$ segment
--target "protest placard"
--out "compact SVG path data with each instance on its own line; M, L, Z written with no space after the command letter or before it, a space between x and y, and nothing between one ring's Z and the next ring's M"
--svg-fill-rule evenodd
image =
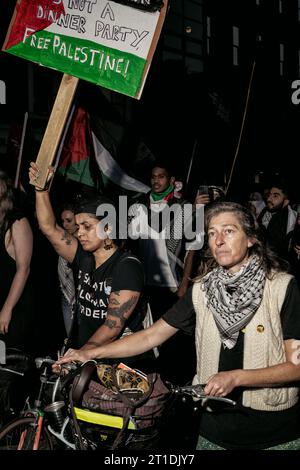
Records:
M4 51L79 78L83 79L132 97L139 98L159 36L165 15L167 4L167 0L162 3L155 0L118 0L114 1L100 0L18 0L3 47ZM156 4L162 8L156 9Z

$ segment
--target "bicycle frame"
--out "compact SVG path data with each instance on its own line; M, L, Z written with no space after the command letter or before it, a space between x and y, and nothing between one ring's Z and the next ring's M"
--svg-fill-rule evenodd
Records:
M37 358L36 363L37 367L42 367L44 364L44 370L40 375L40 379L41 383L39 391L38 396L34 403L34 409L30 409L25 412L25 416L30 416L34 414L37 421L36 423L34 443L33 450L38 450L43 426L46 426L45 417L45 412L40 409L42 403L42 399L45 391L45 387L49 382L47 373L49 365L52 365L55 361L49 358L45 361L41 358ZM60 432L56 432L51 426L50 424L47 424L47 428L50 433L57 439L68 447L72 449L76 448L75 444L72 443L67 440L64 435L67 426L70 420L69 416L66 416ZM58 376L53 384L53 388L51 404L55 403L60 379L60 376Z
M37 358L36 365L42 369L40 376L40 387L32 409L27 399L27 409L21 413L20 418L8 424L0 432L0 448L7 436L14 435L14 445L8 441L7 448L17 448L18 451L27 449L38 450L42 448L53 450L53 440L51 444L51 435L55 438L56 443L60 442L69 449L91 449L95 450L104 445L106 448L105 436L113 437L113 432L123 428L123 417L109 414L105 412L88 410L73 405L71 388L69 397L65 397L64 401L56 401L57 393L60 379L59 375L54 381L49 381L50 376L49 368L55 361L49 358ZM209 397L204 394L203 386L199 385L183 386L178 386L168 383L169 389L173 397L186 395L200 401L213 400L221 401L234 406L235 402L225 397ZM126 438L125 447L129 444L135 443L135 436L147 434L147 429L140 430L136 427L134 419L130 419L126 429L128 433ZM49 407L60 404L67 405L67 413L61 415L59 426L53 428ZM44 408L43 403L46 385L51 383L53 387L50 404ZM67 427L70 423L70 434L68 434ZM53 412L61 409L53 407ZM113 430L110 434L107 429Z
M36 425L34 440L33 446L33 450L38 450L39 446L42 428L44 416L41 413L38 418L37 427ZM22 450L24 445L28 429L27 431L27 429L22 432L18 446L17 450Z
M33 406L30 406L29 397L27 397L23 411L20 412L20 417L9 423L0 431L0 440L10 433L14 436L8 439L13 442L13 447L19 450L31 449L32 450L37 450L44 446L52 448L52 444L49 443L51 439L49 433L55 436L56 440L63 442L65 446L75 449L75 445L64 437L64 432L69 421L69 416L65 419L60 433L55 432L48 423L48 416L43 412L45 393L50 383L53 389L51 402L55 402L60 378L59 376L54 380L50 380L50 366L56 361L49 358L37 358L35 362L37 368L42 369L39 375L40 385ZM40 442L43 435L44 441ZM12 444L8 444L10 449ZM52 370L51 375L53 375Z

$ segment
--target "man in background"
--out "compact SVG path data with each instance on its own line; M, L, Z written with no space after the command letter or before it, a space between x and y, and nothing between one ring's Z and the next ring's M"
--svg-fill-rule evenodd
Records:
M289 205L290 202L288 189L286 183L282 181L275 181L271 187L266 202L266 206L259 215L258 221L265 234L267 244L281 257L284 259L288 259L288 253L290 237L295 226L297 215L295 211Z
M148 305L154 320L159 319L166 311L172 307L177 300L185 294L189 285L193 262L192 251L187 250L187 241L184 236L187 223L192 224L192 205L190 205L190 215L184 214L184 205L188 203L175 189L175 176L172 171L163 164L157 164L151 170L151 191L139 202L129 208L129 228L130 236L138 241L133 249L141 261L145 272L145 289ZM168 377L171 381L172 376L170 375L172 367L178 371L178 362L176 358L176 351L181 350L181 357L183 348L193 356L194 341L190 338L185 338L181 336L163 346L161 353L161 360L164 369L168 371ZM190 364L194 361L191 359Z

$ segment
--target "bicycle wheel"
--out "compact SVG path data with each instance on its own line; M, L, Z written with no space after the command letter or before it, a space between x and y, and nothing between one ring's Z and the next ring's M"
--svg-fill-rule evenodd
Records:
M35 433L35 427L33 426L35 423L35 418L31 417L25 417L23 418L19 418L5 426L0 432L0 450L17 450L20 440L22 434L25 430L26 432L23 445L21 450L32 450L34 441ZM38 450L53 450L53 445L51 437L47 429L43 428L40 438Z

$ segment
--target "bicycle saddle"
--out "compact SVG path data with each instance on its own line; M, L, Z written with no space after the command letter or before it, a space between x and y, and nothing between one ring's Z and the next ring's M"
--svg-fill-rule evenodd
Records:
M72 398L75 403L77 403L81 401L83 394L86 389L88 384L91 379L92 375L96 368L96 362L91 360L84 363L81 368L80 372L74 379L72 386Z
M7 348L6 353L6 361L12 362L15 361L32 361L32 358L27 354L18 349L14 348Z

